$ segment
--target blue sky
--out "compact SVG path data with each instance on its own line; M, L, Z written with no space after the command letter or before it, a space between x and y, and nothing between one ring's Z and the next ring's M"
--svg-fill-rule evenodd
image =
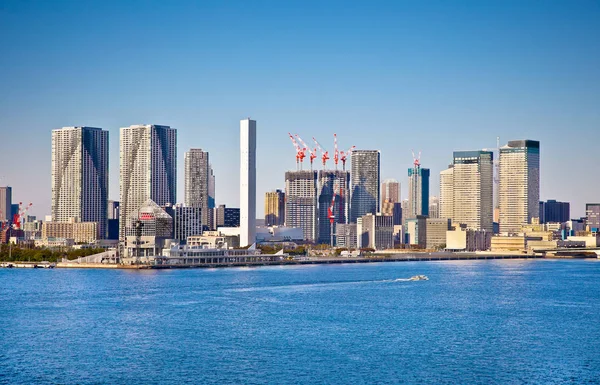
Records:
M0 185L13 185L15 200L34 202L33 213L41 216L50 212L50 178L51 128L83 124L110 130L110 197L118 200L119 128L139 123L166 124L178 129L179 165L178 201L183 201L183 152L195 146L209 151L217 179L217 204L238 205L239 161L239 120L249 116L258 121L258 211L262 217L264 191L284 187L284 171L295 168L295 157L287 132L298 133L307 140L314 136L331 151L333 132L338 133L340 146L382 150L382 178L394 177L401 182L406 197L407 169L412 162L411 149L422 151L422 165L432 169L432 194L437 194L439 173L451 160L453 151L494 147L498 135L502 141L527 138L541 141L541 198L572 201L572 216L583 215L585 202L600 201L600 179L596 168L600 135L600 3L596 1L200 1L160 2L156 1L0 1Z

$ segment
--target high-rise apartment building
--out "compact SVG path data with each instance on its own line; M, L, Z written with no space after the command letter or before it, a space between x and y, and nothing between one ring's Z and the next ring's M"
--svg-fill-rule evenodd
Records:
M202 224L207 225L209 221L208 219L209 213L209 196L211 173L210 175L209 153L200 149L190 149L184 156L184 174L185 178L184 191L184 202L186 207L200 207L202 210Z
M318 220L317 213L317 171L299 170L301 171L288 171L285 175L285 194L286 198L285 213L285 223L287 227L302 229L304 240L315 242L318 240L318 229L317 224Z
M256 121L249 119L240 120L240 246L244 247L253 244L256 239L256 230L255 226L256 218Z
M354 150L351 154L351 194L350 217L350 222L355 224L357 219L368 213L376 214L380 207L379 198L380 200L380 152L377 150Z
M320 170L318 173L318 242L322 244L328 244L335 245L335 241L332 236L336 234L336 225L347 223L348 217L348 202L350 177L349 172L338 170ZM333 222L331 222L330 214L333 214Z
M454 151L453 184L453 214L450 218L455 225L462 224L466 225L468 229L479 230L493 231L493 151Z
M125 238L125 229L127 225L127 219L136 212L150 199L159 206L176 203L176 195L177 131L169 126L153 125L133 125L129 127L120 128L120 204L119 237L123 242Z
M12 220L11 214L12 212L12 188L8 186L4 187L0 187L0 222L4 221L8 221Z
M454 196L454 177L453 179L454 169L452 164L449 168L440 172L440 187L439 210L439 218L448 218L452 219L454 210L454 204L453 206Z
M393 179L385 179L381 186L381 202L390 202L395 203L400 202L400 184L397 180Z
M532 219L539 217L540 171L540 141L526 140L517 140L509 141L507 145L500 148L499 171L499 225L501 233L516 233L521 230L521 226L532 223Z
M79 222L97 222L98 239L106 237L108 189L108 131L91 127L64 127L52 131L52 195L51 208L52 222L67 222L73 219Z
M427 216L429 215L429 187L430 169L422 168L419 163L416 162L413 168L408 169L409 183L408 206L408 210L403 219L415 218L420 215Z
M265 226L283 226L285 222L285 193L281 190L274 190L276 191L266 192L265 197Z

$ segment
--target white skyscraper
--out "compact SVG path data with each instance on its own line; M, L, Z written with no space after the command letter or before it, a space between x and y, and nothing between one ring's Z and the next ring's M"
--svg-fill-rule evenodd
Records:
M66 127L52 131L52 202L51 206L52 222L66 222L73 218L81 222L97 222L98 237L103 239L106 235L108 188L108 132L99 128L87 127Z
M169 126L151 125L134 125L120 129L120 225L119 238L124 241L126 221L130 214L138 210L149 199L161 206L168 204L174 204L176 200L176 193L177 131Z
M454 189L453 183L453 174L454 170L452 164L449 168L440 172L440 184L439 217L442 218L446 218L453 219L453 203L454 197L453 193Z
M255 243L256 199L256 121L249 119L240 120L240 246L246 246Z
M499 224L501 233L515 233L521 231L521 226L531 223L532 218L539 218L540 173L540 142L531 140L508 141L506 146L500 148L499 171Z

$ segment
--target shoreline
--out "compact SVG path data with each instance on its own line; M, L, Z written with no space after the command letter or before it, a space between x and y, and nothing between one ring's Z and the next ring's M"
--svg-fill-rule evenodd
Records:
M72 269L114 269L137 270L156 270L202 268L254 267L267 266L295 266L304 265L337 264L375 263L386 262L413 262L446 261L487 260L517 259L598 259L594 257L579 256L559 257L547 257L523 254L491 254L463 253L459 254L447 253L415 254L402 254L391 256L377 256L357 258L333 257L316 257L304 260L289 260L246 262L216 263L185 265L133 265L111 264L80 263L60 262L55 264L53 268ZM14 268L48 268L47 265L36 262L3 262L2 265L12 264Z

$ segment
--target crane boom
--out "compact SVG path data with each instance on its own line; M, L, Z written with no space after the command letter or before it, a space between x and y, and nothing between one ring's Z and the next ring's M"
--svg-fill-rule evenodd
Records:
M317 156L316 153L317 149L311 150L309 146L304 142L298 134L295 134L296 138L304 148L305 150L309 152L309 156L311 168L312 171L312 165L314 160Z
M305 155L306 148L302 148L297 142L294 138L291 133L288 133L289 137L293 144L296 151L296 159L297 169L301 169L302 165Z
M325 168L327 160L330 159L328 151L324 150L315 137L313 137L313 141L314 141L317 148L321 153L321 157L323 165L324 169Z

